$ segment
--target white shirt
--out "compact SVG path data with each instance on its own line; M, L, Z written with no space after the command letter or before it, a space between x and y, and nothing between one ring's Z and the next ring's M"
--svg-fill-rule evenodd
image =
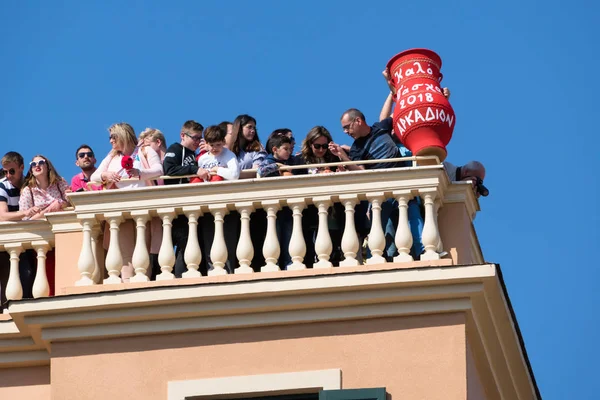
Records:
M239 178L240 173L240 169L238 161L234 153L227 148L223 148L221 152L216 156L209 152L202 155L198 160L198 167L204 169L209 170L215 167L218 167L217 174L226 180L234 180Z

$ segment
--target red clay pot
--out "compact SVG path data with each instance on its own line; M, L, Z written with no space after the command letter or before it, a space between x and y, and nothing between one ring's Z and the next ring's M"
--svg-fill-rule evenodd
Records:
M443 76L440 71L442 63L441 58L433 51L426 49L410 49L396 55L388 62L387 67L393 84L396 89L395 107L393 116L394 132L406 147L416 155L436 155L442 162L447 156L446 146L451 138L455 123L455 114L448 100L443 94L440 84Z

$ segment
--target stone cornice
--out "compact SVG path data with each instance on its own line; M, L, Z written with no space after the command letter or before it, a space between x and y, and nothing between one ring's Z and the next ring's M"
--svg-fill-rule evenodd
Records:
M485 265L375 270L327 275L280 278L178 287L160 287L134 290L61 296L53 298L10 302L9 312L19 330L32 339L38 348L50 350L53 342L195 331L317 322L446 313L467 313L467 335L474 350L482 381L496 389L489 398L535 399L535 389L526 364L525 358L496 266ZM17 362L40 363L41 357L21 360L5 345L5 358L0 357L0 368ZM27 345L21 339L13 345Z

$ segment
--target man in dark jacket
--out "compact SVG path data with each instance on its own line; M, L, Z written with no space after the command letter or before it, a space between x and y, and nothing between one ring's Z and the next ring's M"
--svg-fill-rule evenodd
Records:
M196 162L195 153L199 146L202 139L203 126L199 123L190 119L184 123L180 133L180 143L174 143L167 150L163 163L163 167L165 175L170 176L177 176L196 175L203 179L208 178L208 172L203 169L199 169ZM180 278L187 270L187 266L184 259L184 254L188 239L189 228L188 225L188 218L184 215L180 215L173 220L172 231L172 237L173 243L176 247L176 260L173 271L175 277ZM184 183L189 183L189 178L181 178L179 179L166 179L164 184L169 185ZM206 274L205 256L202 260L199 270ZM201 220L197 226L201 227ZM198 229L199 236L202 229Z

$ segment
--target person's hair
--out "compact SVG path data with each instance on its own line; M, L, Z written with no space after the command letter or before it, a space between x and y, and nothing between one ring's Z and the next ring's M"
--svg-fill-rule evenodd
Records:
M124 154L129 154L133 151L137 144L137 139L133 127L127 123L123 122L121 123L117 123L112 125L108 130L110 134L115 134L117 137L116 141L120 146L122 150L121 151L111 150L111 154L114 156L121 152Z
M156 142L158 139L161 142L160 147L161 150L166 151L167 147L166 146L164 134L159 130L154 128L146 128L140 135L140 140L143 139L148 139L152 141L152 142Z
M19 166L23 166L24 162L23 158L18 152L10 151L3 156L1 160L1 164L4 165L7 163L15 163Z
M312 145L315 141L321 137L326 137L329 143L333 141L332 137L330 133L325 127L321 126L315 126L308 132L302 144L301 153L303 158L308 164L312 164L326 162L333 162L337 161L335 158L327 148L324 158L320 158L316 157L312 149Z
M90 150L93 154L93 150L89 145L85 144L81 144L77 149L75 153L75 157L77 161L78 157L78 155L81 150L86 148Z
M47 171L48 183L50 185L57 184L64 179L60 176L55 168L48 158L40 154L33 156L32 159L33 160L37 157L44 159L46 163L47 167ZM28 172L25 178L23 183L23 187L29 186L31 188L36 187L37 183L33 174L33 168L30 167Z
M283 135L287 135L287 134L292 132L290 129L286 128L281 128L273 131L269 136L266 142L266 150L268 154L272 154L272 146L273 148L272 139L276 136Z
M218 125L214 125L206 128L204 132L204 138L206 142L206 143L211 144L213 143L225 141L226 134L226 130L225 133Z
M227 133L227 129L228 125L234 125L230 122L228 121L224 121L220 123L219 122L218 127L225 132L225 134Z
M270 140L271 149L274 147L278 148L284 145L285 144L291 144L291 139L284 134L278 134L280 135L273 136Z
M202 133L204 129L203 125L193 120L189 120L184 123L182 127L182 131L189 131L189 130L193 131L197 133Z
M366 120L364 114L359 110L355 108L350 108L343 113L340 119L341 119L346 115L348 115L349 118L353 120L359 117L365 122L366 122Z
M233 133L237 135L235 142L234 142L231 150L239 157L241 150L248 151L260 151L262 148L258 134L257 128L255 131L255 135L253 139L249 142L243 135L243 126L253 121L256 126L256 120L252 117L246 114L237 116L234 121L233 126Z

